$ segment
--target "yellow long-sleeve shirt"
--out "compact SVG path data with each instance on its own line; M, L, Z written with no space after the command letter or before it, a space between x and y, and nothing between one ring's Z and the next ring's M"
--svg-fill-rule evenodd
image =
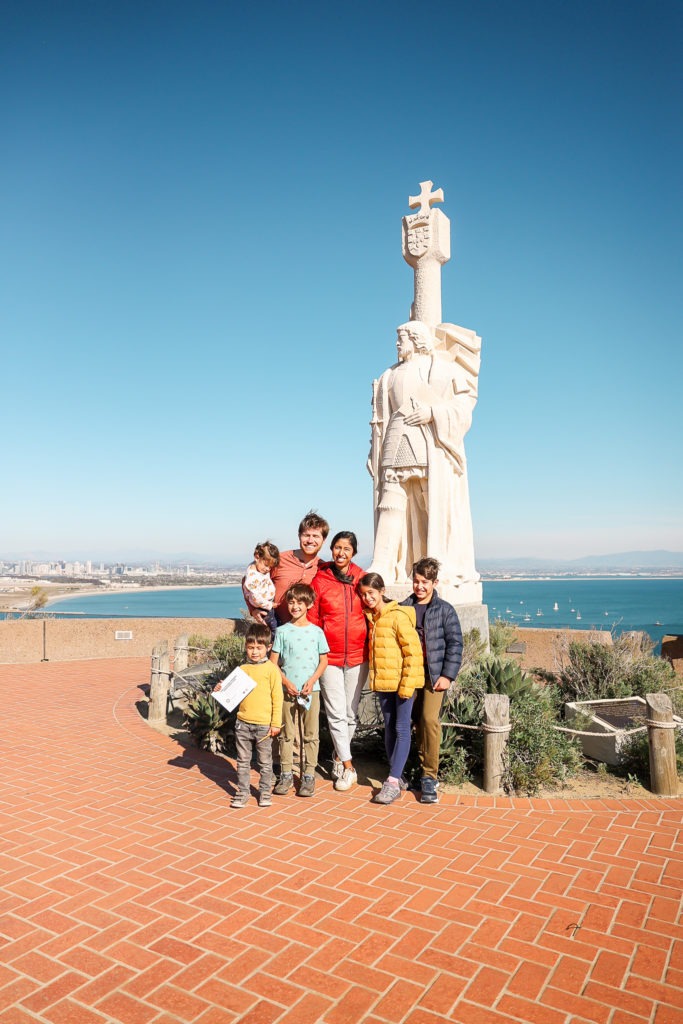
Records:
M239 667L256 682L256 687L241 701L237 714L237 718L250 724L267 725L273 728L281 728L282 724L283 690L281 673L272 661L257 663L246 662Z

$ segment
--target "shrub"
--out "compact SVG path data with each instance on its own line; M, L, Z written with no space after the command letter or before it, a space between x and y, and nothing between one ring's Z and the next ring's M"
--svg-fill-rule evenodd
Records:
M446 783L453 785L461 785L471 779L470 766L470 756L465 746L457 735L457 729L443 729L442 741L440 751L439 778Z
M481 638L480 630L474 628L463 635L463 648L460 675L464 673L470 665L474 663L486 653L486 644ZM461 680L459 676L458 682Z
M555 788L577 773L581 765L581 755L578 742L553 728L558 722L561 699L556 687L549 686L544 688L534 687L517 695L510 703L511 730L507 747L504 785L507 791L522 792L530 796L536 795L541 787Z
M219 636L212 644L211 654L219 663L218 672L223 676L227 675L236 667L243 663L245 658L245 637L236 633Z
M209 638L198 634L191 634L188 639L188 646L189 650L188 665L192 666L197 664L201 664L208 659L213 641Z
M492 654L499 655L503 655L508 647L514 640L516 633L516 627L511 623L503 619L499 618L490 624L489 633L489 645Z
M184 716L187 727L198 746L214 753L228 750L234 726L235 711L229 714L210 695L217 680L223 678L244 661L244 637L235 633L220 636L213 640L193 634L189 641L195 664L210 661L214 662L212 669L194 682L194 691L188 695Z
M628 738L621 747L619 753L619 762L616 770L618 775L629 776L635 776L647 787L651 786L649 758L649 745L647 733L637 733ZM679 777L683 772L683 736L679 730L675 730L676 767Z
M609 646L597 641L570 640L561 651L560 664L556 677L565 700L587 700L610 699L632 696L643 696L647 693L664 692L670 695L676 714L683 710L683 691L677 688L677 680L672 666L665 660L652 655L653 643L642 634L622 634Z
M442 711L442 720L467 724L481 724L486 693L507 694L510 698L510 718L512 727L507 748L504 784L505 790L535 794L542 787L556 787L578 771L581 759L577 742L553 728L558 723L561 700L558 688L552 685L542 688L514 660L480 654L458 678L459 690L447 692ZM460 782L483 769L483 736L480 731L447 728L442 729L440 777L445 781Z
M206 682L204 689L199 689L188 697L187 705L184 712L184 718L190 733L199 747L215 753L227 750L228 731L230 726L229 717L219 703L213 699L210 692L214 684Z

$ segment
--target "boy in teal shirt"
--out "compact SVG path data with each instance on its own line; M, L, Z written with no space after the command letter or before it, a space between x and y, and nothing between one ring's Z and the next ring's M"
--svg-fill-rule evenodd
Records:
M307 614L316 597L308 584L296 583L287 590L286 599L290 621L277 628L270 658L281 670L284 690L283 723L280 741L281 776L273 791L275 795L286 795L293 786L293 752L296 721L300 721L302 727L304 767L298 793L299 797L312 797L315 789L315 771L318 759L319 743L319 718L320 704L319 679L327 666L329 646L322 630L308 621Z

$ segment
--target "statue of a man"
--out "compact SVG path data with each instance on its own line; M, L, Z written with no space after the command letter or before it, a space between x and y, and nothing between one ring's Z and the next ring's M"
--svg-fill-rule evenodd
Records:
M421 321L411 321L397 327L398 362L385 371L373 387L373 433L368 467L375 483L375 544L372 570L381 574L387 584L405 584L411 577L413 563L429 554L441 563L440 579L443 586L454 589L462 602L481 601L481 587L475 567L464 438L470 426L477 398L476 381L446 351L436 350L433 329Z

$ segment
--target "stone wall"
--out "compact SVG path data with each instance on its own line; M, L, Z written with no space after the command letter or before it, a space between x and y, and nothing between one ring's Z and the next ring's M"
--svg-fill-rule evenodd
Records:
M526 670L538 667L554 672L558 666L558 656L562 647L569 639L584 642L596 642L611 646L613 642L612 634L608 630L600 631L569 629L547 629L518 627L513 638L516 642L524 644L524 652L509 654Z
M134 619L33 619L0 620L0 664L11 664L40 662L44 656L51 661L64 661L122 657L151 656L152 648L164 640L168 641L170 651L176 638L182 635L198 634L212 639L238 629L243 620L226 619L148 618ZM132 639L126 640L114 638L117 631L132 632Z
M672 665L677 675L683 676L683 635L671 634L663 637L662 644L662 657L666 658Z

